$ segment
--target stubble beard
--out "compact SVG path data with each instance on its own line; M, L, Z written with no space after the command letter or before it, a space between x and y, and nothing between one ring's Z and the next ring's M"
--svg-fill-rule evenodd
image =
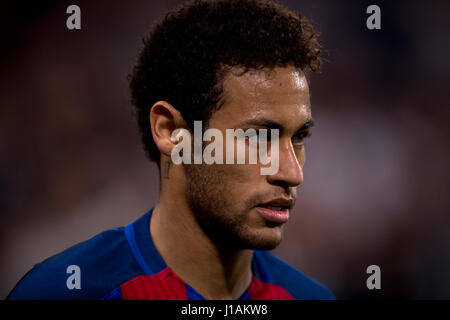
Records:
M251 208L258 203L259 198L257 196L242 203L236 203L233 199L233 190L230 183L221 172L221 168L216 165L198 164L200 165L191 164L189 165L183 165L187 180L187 184L185 197L197 223L205 234L210 238L215 245L225 250L237 250L241 249L264 250L271 250L278 246L282 238L265 237L262 233L248 225L248 216ZM282 226L271 226L275 228L282 228Z

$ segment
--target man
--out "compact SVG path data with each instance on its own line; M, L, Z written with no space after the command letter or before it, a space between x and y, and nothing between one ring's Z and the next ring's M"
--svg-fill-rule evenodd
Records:
M9 299L334 299L333 293L267 251L276 247L282 239L282 228L294 206L297 186L302 183L305 157L304 139L309 135L312 123L308 84L304 73L309 69L316 71L320 64L319 47L314 29L300 16L272 2L248 0L230 1L192 1L170 13L154 26L147 37L132 75L130 87L145 148L151 160L156 161L160 169L160 197L156 206L141 218L125 227L107 231L44 261L28 272L9 295ZM270 154L278 156L278 170L267 175L260 174L264 163L199 163L188 161L178 165L173 163L173 151L187 136L176 139L175 130L193 131L195 121L201 121L204 128L212 128L226 136L227 129L276 130L278 149L269 143ZM230 152L223 145L222 156ZM204 148L210 143L204 142L200 148Z

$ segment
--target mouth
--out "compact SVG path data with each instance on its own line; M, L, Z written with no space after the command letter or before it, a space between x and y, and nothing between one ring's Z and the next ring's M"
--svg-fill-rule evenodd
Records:
M265 219L271 222L280 223L284 223L288 221L289 217L289 213L293 206L293 199L277 198L270 201L257 205L256 209L261 216Z

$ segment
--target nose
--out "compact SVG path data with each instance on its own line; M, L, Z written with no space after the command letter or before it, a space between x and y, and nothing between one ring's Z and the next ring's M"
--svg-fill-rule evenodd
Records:
M303 168L298 159L294 148L291 141L286 143L282 143L280 138L279 153L279 168L277 172L271 175L267 175L268 182L271 184L277 185L285 187L295 187L299 185L303 182Z

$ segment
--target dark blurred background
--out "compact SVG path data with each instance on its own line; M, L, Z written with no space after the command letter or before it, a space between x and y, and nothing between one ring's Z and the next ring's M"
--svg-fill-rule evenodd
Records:
M296 209L285 229L285 240L275 251L279 256L326 285L341 299L381 299L385 298L450 299L449 128L450 74L450 1L305 1L284 0L280 2L310 18L322 34L325 62L321 73L312 77L311 85L313 115L317 125L308 143L304 185L300 186ZM141 37L155 19L176 5L180 1L76 1L2 2L0 28L2 47L0 51L0 237L0 297L4 298L18 280L37 262L106 229L123 225L142 215L156 203L159 188L157 167L145 158L129 97L126 77L134 62L141 44ZM75 3L81 7L81 31L69 31L66 27L66 7ZM381 30L368 30L366 8L373 3L381 7ZM381 267L381 290L368 290L366 268L373 263Z

